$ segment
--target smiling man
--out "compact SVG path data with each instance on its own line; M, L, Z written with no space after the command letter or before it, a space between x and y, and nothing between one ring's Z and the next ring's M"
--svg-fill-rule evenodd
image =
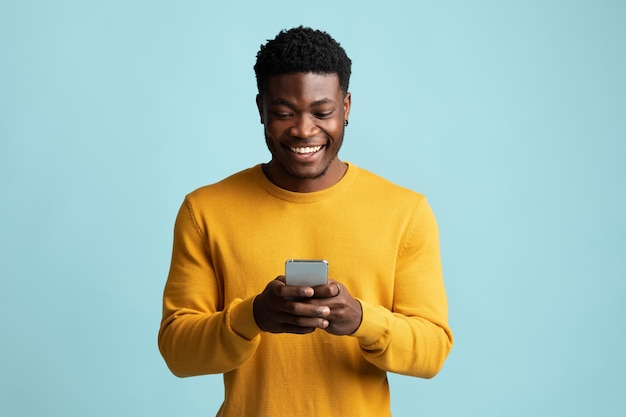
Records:
M172 373L182 376L224 373L225 398L217 416L391 416L387 371L430 379L440 370L452 346L452 334L448 325L446 297L441 268L437 224L425 196L391 183L338 157L350 115L351 96L348 90L352 63L341 46L325 32L301 27L283 31L260 48L255 67L258 88L257 105L271 160L188 194L176 219L172 259L163 299L163 312L158 345ZM325 259L329 266L329 283L315 287L287 285L283 274L286 259Z

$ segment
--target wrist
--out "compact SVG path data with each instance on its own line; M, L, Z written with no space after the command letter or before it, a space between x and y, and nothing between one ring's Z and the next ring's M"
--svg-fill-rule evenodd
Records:
M354 299L354 300L358 306L357 310L359 311L358 323L352 332L349 333L349 335L354 335L359 329L360 328L363 321L363 308L361 303L359 299Z

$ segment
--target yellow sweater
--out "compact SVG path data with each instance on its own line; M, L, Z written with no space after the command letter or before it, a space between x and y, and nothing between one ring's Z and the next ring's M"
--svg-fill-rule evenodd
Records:
M267 180L259 165L236 174L218 183L198 189L187 196L176 219L171 267L164 293L163 318L159 334L159 347L171 371L178 376L224 373L225 400L217 416L326 416L390 416L390 400L386 371L428 378L439 371L452 345L452 336L447 319L447 303L441 269L436 221L424 197L350 164L345 177L329 189L312 193L295 193L277 187ZM363 311L362 324L352 336L334 336L319 329L308 335L274 334L262 332L255 323L252 308L253 300L275 276L284 275L284 261L291 258L326 259L329 264L329 278L339 281L361 302Z

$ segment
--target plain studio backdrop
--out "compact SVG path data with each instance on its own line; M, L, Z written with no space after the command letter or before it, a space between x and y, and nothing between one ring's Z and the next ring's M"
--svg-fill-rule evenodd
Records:
M429 381L390 374L393 416L626 416L625 306L626 290L626 4L622 1L321 1L317 2L107 1L5 1L0 2L0 288L3 316L0 322L0 416L210 416L216 413L223 395L221 375L179 379L170 374L156 349L162 291L168 271L174 218L185 193L269 158L255 106L256 87L252 68L259 45L283 29L302 24L329 31L346 49L353 61L353 107L341 157L427 196L437 216L455 346L440 375Z

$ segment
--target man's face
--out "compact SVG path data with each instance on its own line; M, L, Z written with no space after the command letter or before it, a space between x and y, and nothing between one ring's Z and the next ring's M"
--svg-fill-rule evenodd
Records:
M345 166L337 157L344 136L344 123L349 114L351 99L349 93L344 97L336 74L295 73L270 77L264 93L257 97L257 104L262 122L265 128L266 143L272 155L272 159L266 167L266 174L276 185L289 190L301 192L318 191L331 186L341 179L345 171Z

